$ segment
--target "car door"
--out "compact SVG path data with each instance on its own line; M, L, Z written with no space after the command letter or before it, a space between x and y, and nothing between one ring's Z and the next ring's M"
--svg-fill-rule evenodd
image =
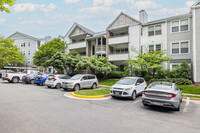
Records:
M96 76L90 75L88 77L87 87L89 88L92 87L95 77Z
M140 80L139 78L140 82L140 92L141 92L145 89L146 85L146 84L145 80L141 78Z
M137 79L135 86L137 93L140 93L141 91L141 80L139 79Z
M83 76L80 82L81 88L87 88L88 76Z

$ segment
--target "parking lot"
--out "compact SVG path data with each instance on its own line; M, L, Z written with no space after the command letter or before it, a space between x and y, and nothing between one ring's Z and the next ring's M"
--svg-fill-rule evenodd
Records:
M184 133L199 133L200 129L200 101L193 101L189 99L183 101L181 105L181 111L177 112L170 109L157 107L144 107L141 102L141 95L134 101L126 99L114 99L110 98L105 100L80 100L68 98L63 95L67 92L62 89L48 89L47 87L24 84L21 83L15 84L4 82L0 79L0 133L65 133L63 132L72 133L95 133L113 133L111 132L120 133L128 132L139 133Z

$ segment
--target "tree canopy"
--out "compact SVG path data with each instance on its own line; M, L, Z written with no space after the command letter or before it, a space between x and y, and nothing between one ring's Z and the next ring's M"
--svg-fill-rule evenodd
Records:
M0 10L1 12L6 11L4 12L10 13L10 11L7 6L9 6L9 7L14 5L16 0L0 0Z
M65 42L60 40L61 39L53 39L53 40L45 44L38 48L40 49L34 53L36 54L33 57L34 61L33 59L34 64L38 66L46 67L49 65L45 62L47 62L47 60L51 59L57 52L61 53L65 53L67 46Z
M169 61L170 59L170 58L166 56L163 56L167 53L164 51L152 51L148 53L141 53L135 58L137 59L129 59L127 62L128 66L127 64L126 71L129 72L129 70L134 69L139 69L137 68L149 70L149 72L151 72L154 79L155 74L157 70L162 68L163 66L162 62Z
M9 39L0 38L0 68L1 70L4 66L8 65L23 64L24 62L24 57L20 51L20 50L17 46L13 44L13 40Z
M91 73L95 73L95 71L105 74L108 72L112 71L112 69L117 68L117 67L108 61L107 57L99 57L93 56L91 57L82 57L80 61L76 64L76 69L74 70L78 70L80 69L84 70L89 69L93 72Z

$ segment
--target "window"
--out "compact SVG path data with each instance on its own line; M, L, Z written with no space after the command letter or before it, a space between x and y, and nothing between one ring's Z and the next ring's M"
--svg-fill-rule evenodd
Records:
M181 31L188 31L188 19L184 20L181 20L180 23L181 27Z
M161 49L161 44L157 44L155 45L149 45L149 52L154 51L160 51Z
M30 55L30 51L28 51L28 55Z
M28 44L29 48L30 46L30 41Z
M172 22L172 32L179 32L179 21L174 21L176 22Z
M148 34L149 36L160 35L162 34L161 25L154 25L156 26L152 26L148 27Z
M25 43L21 43L21 47L25 47Z
M172 26L172 31L171 29L172 33L173 33L185 31L188 31L189 29L189 19L185 19L183 20L173 21L172 24L171 28Z
M152 26L148 28L149 32L148 33L149 36L154 36L154 26Z
M95 76L88 76L88 79L95 79Z
M149 52L154 51L154 45L149 45Z
M172 43L172 54L185 54L189 53L189 42L187 41L183 42L180 42Z
M106 45L106 38L102 38L103 40L103 45Z
M156 27L155 25L155 35L161 35L161 25L157 25Z
M170 69L173 70L177 70L180 64L178 63L174 63L176 64L170 64Z
M84 80L88 80L88 76L84 76L82 79Z
M98 38L98 45L101 45L101 38Z
M128 53L128 48L122 48L120 49L115 49L115 53L121 54L122 53Z
M22 54L25 55L26 54L25 51L22 51Z

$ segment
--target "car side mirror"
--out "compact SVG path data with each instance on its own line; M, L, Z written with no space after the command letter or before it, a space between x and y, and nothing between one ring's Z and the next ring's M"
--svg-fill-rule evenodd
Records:
M148 87L143 88L146 90L147 88Z
M180 90L183 90L183 88L180 88Z

